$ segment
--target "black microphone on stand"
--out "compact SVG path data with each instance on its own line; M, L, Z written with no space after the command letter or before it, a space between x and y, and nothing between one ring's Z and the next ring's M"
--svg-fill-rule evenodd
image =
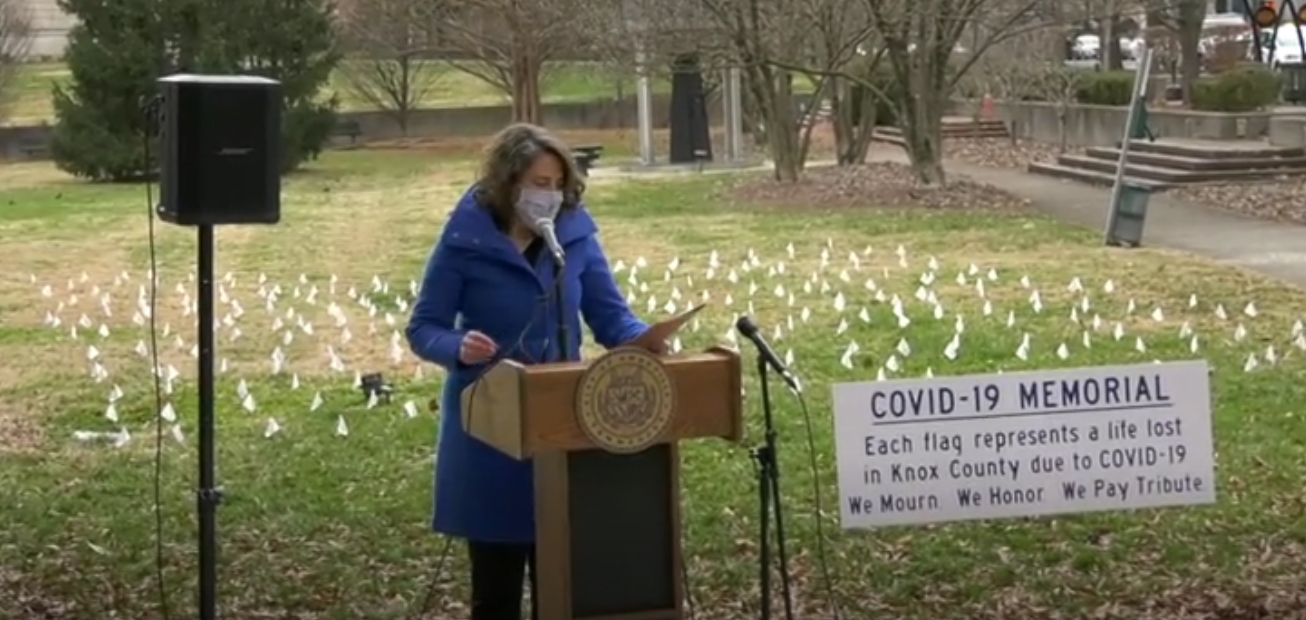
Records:
M737 331L756 346L758 353L757 364L764 421L764 444L752 450L752 456L757 462L759 513L759 528L758 549L761 620L771 620L771 519L774 518L778 570L786 620L793 620L793 610L790 574L788 570L786 543L780 496L776 433L769 389L768 368L773 368L797 394L801 394L800 384L761 336L758 328L748 316L741 316L736 322Z
M566 304L564 280L565 274L565 252L558 239L554 221L544 217L536 222L538 232L554 260L554 300L558 323L557 328L557 334L558 362L571 361L570 345L571 341L570 331L566 315Z
M739 333L754 344L758 351L759 357L775 370L792 390L798 393L803 392L798 381L761 335L758 326L745 314L736 320L736 328Z

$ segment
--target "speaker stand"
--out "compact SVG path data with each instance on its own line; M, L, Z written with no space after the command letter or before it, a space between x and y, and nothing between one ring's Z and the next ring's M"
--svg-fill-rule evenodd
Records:
M222 500L222 491L216 482L215 438L215 393L214 350L215 345L214 228L211 224L198 225L198 254L197 258L198 300L197 318L198 324L198 478L199 482L197 494L199 580L198 585L198 620L217 620L217 508Z

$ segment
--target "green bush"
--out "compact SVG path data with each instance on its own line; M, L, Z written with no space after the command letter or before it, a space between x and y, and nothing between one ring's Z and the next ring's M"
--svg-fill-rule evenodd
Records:
M1031 77L1026 93L1021 96L1022 101L1042 101L1065 102L1068 96L1076 96L1085 76L1091 77L1098 74L1086 70L1057 66L1052 66L1039 71Z
M80 19L69 33L65 59L72 78L66 85L55 84L52 97L56 119L51 138L51 153L57 167L73 175L94 180L135 180L151 174L154 168L148 157L146 136L150 123L142 105L157 91L155 79L166 71L167 42L154 34L163 27L156 0L116 0L112 3L90 0L64 0L60 6Z
M1201 79L1194 84L1191 94L1191 107L1196 110L1220 112L1247 112L1257 110L1273 104L1279 100L1281 84L1279 75L1268 69L1260 67L1240 67L1215 76Z
M1120 106L1128 105L1132 96L1134 77L1132 72L1126 71L1111 71L1107 72L1086 73L1080 77L1076 90L1076 102L1084 104L1097 105Z
M253 73L281 81L283 103L281 169L287 172L318 155L334 123L334 101L322 103L319 96L340 56L332 25L330 0L300 0L270 3L265 0L168 0L58 0L64 11L79 18L69 34L66 62L72 78L67 84L54 87L53 102L56 118L51 140L51 153L57 167L73 175L97 181L129 181L151 176L156 169L146 140L154 124L145 112L145 104L156 94L158 77L175 70L174 59L191 72L221 74Z

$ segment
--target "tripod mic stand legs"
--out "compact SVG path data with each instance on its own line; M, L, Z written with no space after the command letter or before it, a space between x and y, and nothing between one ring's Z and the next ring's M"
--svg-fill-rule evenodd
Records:
M774 567L778 572L786 620L793 620L791 577L788 570L788 557L779 490L779 476L774 447L762 446L755 449L752 455L758 466L759 528L759 568L760 620L772 620L771 584L772 580L771 529L774 518L774 544L778 566Z
M793 620L791 585L781 503L774 417L771 406L767 364L763 358L758 357L761 402L764 420L764 444L753 451L753 458L757 461L759 508L759 564L761 620L771 620L771 518L774 518L778 567L786 620Z

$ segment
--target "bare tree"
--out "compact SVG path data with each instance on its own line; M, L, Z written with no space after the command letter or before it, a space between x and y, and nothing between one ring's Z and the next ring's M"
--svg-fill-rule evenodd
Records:
M1016 102L1024 100L1034 100L1053 104L1056 108L1059 127L1058 145L1061 152L1067 149L1067 122L1069 107L1074 101L1083 71L1066 67L1062 61L1064 49L1064 28L1050 27L1043 30L1030 31L1012 37L995 45L979 60L966 80L977 91L981 91L1001 100Z
M849 34L844 38L861 55L881 55L889 83L893 84L897 92L887 94L867 77L863 62L829 62L847 57L839 54L795 54L801 46L769 48L752 40L767 38L749 34L749 21L717 7L718 22L731 26L728 39L737 42L745 66L771 67L852 82L890 105L901 128L906 150L919 183L930 185L946 182L942 161L942 120L955 86L991 46L1017 35L1051 26L1043 12L1050 0L853 0L838 14ZM772 22L776 39L810 37L814 27L810 12L792 10ZM779 166L777 139L771 139L772 153ZM726 0L701 0L708 6L717 6ZM768 0L734 0L747 6ZM776 83L764 74L755 84ZM817 96L825 94L825 87L817 87ZM786 6L804 6L790 1ZM759 11L744 10L745 16Z
M1063 68L1056 68L1045 72L1041 79L1036 84L1044 100L1056 105L1058 124L1058 153L1065 153L1068 145L1068 116L1070 107L1075 101L1084 72L1080 70Z
M25 60L33 39L32 21L30 11L27 4L18 0L0 0L0 104L8 104L12 98L12 86Z
M695 0L702 14L697 40L711 51L722 65L738 67L742 72L746 117L753 119L750 128L756 138L763 138L774 165L775 178L785 182L798 180L805 165L813 123L809 122L820 109L822 101L834 95L840 102L833 80L857 56L858 42L868 36L867 23L845 15L849 11L859 11L864 0ZM816 89L808 106L801 106L794 90L795 79L810 78ZM855 25L846 30L843 23Z
M730 43L728 50L729 58L740 65L743 75L743 85L756 113L758 125L754 130L764 133L777 180L790 182L798 180L805 162L802 151L800 113L793 91L795 73L790 69L776 65L776 61L800 56L811 24L803 21L801 3L782 0L702 0L703 6Z
M407 132L411 115L420 105L438 82L441 67L430 59L438 44L442 7L438 0L350 0L339 7L339 20L342 38L352 55L340 64L340 71L350 92L393 118L403 132Z
M1157 26L1172 34L1177 44L1180 81L1185 102L1190 104L1192 87L1200 76L1201 66L1199 55L1207 7L1205 0L1150 0L1147 5L1148 10L1147 21L1150 26Z
M580 33L580 46L608 65L611 71L629 76L634 76L639 65L660 72L668 70L682 54L693 53L701 55L719 47L720 42L711 40L716 31L703 27L705 13L698 4L699 0L572 0L572 27Z
M817 94L824 95L830 105L836 152L836 160L839 165L856 165L864 162L877 121L876 114L879 103L888 101L890 94L869 86L877 84L876 76L880 72L884 49L875 38L861 0L817 0L810 3L808 17L812 23L812 60L822 70L809 74L809 78L818 86L824 77L826 88Z
M885 53L893 76L902 86L899 120L907 152L918 181L928 185L941 184L946 181L942 159L942 120L955 86L992 46L1029 31L1049 27L1036 11L1043 6L1041 0L894 0L887 2L867 1L872 21L884 38ZM969 34L968 46L961 46L962 34Z
M727 67L740 70L744 122L756 143L765 147L774 163L775 178L792 182L800 177L808 155L813 121L827 102L834 117L839 159L843 164L863 161L874 123L876 96L850 81L838 79L844 72L861 76L874 70L877 57L859 54L872 34L864 7L867 0L626 0L621 2L585 1L586 31L617 33L594 44L605 57L658 69L673 64L678 56L692 55L699 59L699 67L709 75L718 75ZM806 106L794 88L805 79L816 89Z
M580 46L572 19L575 7L566 0L459 0L444 17L442 25L442 46L457 57L453 62L454 67L502 90L511 98L514 121L540 123L542 119L542 86L547 63Z
M1021 37L990 49L975 65L962 82L967 92L977 95L986 95L1002 101L1019 101L1034 98L1039 95L1039 82L1048 71L1048 63L1045 59L1029 54L1028 49L1021 44L1026 37Z

